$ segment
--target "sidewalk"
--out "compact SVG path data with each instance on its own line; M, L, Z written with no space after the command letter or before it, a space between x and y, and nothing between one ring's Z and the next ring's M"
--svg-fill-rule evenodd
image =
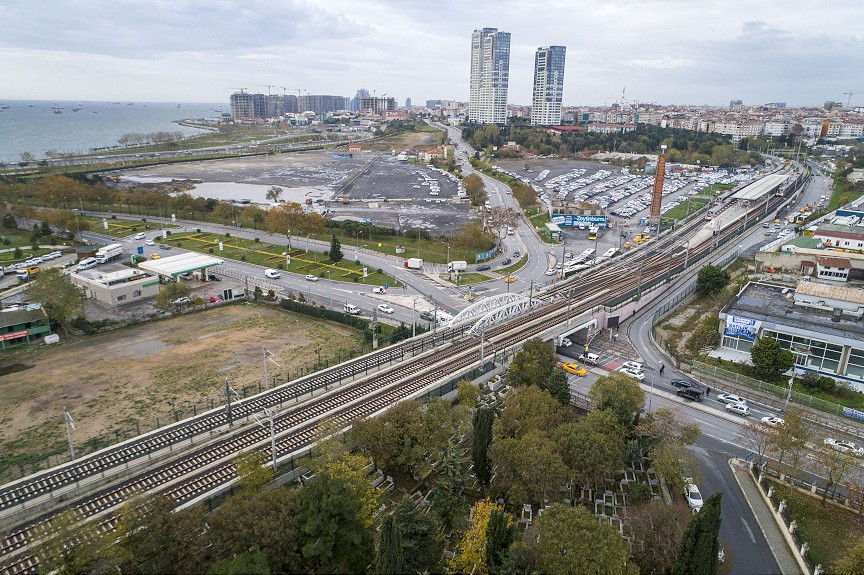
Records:
M746 501L751 509L783 575L801 573L801 567L790 549L782 532L775 519L774 513L765 501L759 488L749 471L747 463L734 458L729 460L729 465Z

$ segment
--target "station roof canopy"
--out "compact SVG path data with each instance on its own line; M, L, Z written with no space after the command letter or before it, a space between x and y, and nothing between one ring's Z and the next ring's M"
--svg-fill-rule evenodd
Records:
M151 260L143 261L138 264L139 268L155 273L162 276L175 276L184 273L220 265L224 263L223 259L213 257L209 255L192 252L187 252L173 256L163 257L157 260Z
M732 195L730 199L737 200L748 200L752 201L764 198L766 194L773 192L779 186L788 179L788 175L778 174L772 174L764 177L746 186Z

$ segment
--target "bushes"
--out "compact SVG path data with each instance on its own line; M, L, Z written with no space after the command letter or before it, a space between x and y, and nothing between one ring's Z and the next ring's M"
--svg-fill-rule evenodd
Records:
M277 269L281 270L284 269L284 264L280 262L280 263L277 264Z

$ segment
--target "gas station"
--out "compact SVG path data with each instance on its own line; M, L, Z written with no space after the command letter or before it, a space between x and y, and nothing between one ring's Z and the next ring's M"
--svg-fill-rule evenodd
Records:
M224 260L210 255L193 252L186 252L174 256L162 257L156 260L139 260L138 268L158 275L163 282L176 280L176 276L186 273L194 273L202 281L207 281L208 269L223 264ZM138 258L144 257L139 255Z

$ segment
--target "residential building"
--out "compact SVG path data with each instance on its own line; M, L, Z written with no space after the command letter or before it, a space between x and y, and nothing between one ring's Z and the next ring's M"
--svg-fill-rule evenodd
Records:
M361 98L359 111L369 115L384 115L385 112L396 111L396 100L392 97L368 97Z
M231 115L236 120L246 118L251 118L255 117L254 98L253 94L246 93L241 91L233 94L230 97Z
M539 47L535 55L534 79L531 118L531 124L545 126L559 125L561 121L561 108L563 96L563 91L566 47L562 46Z
M476 29L472 34L470 89L469 100L469 120L481 124L502 124L506 122L507 101L509 78L510 32L498 32L495 28Z
M0 349L4 349L21 344L39 343L44 337L51 334L50 324L46 312L39 303L22 306L16 306L0 309Z
M361 99L364 98L369 97L369 91L365 89L358 89L354 98L351 99L349 106L350 111L357 111L361 110Z
M314 112L316 116L322 117L326 114L342 110L347 110L348 106L348 99L342 96L328 95L320 95L308 94L301 97L299 101L300 107L300 113L310 111Z

